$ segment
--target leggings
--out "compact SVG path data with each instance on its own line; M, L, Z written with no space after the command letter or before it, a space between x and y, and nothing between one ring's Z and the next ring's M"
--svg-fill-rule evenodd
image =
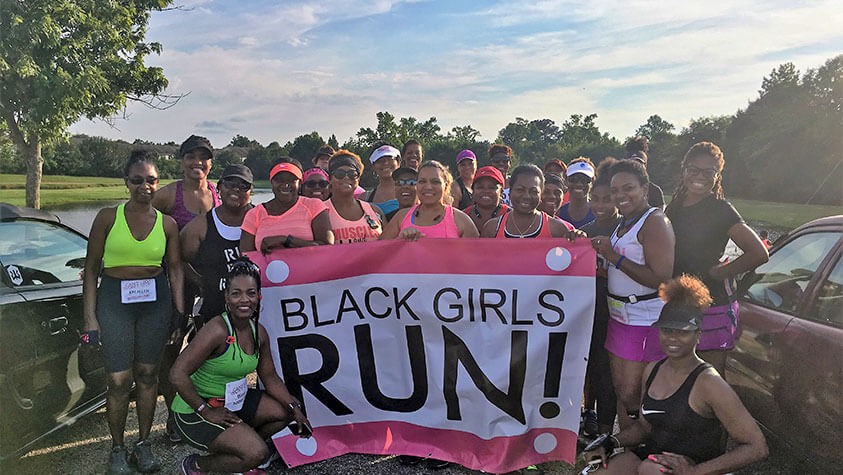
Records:
M157 297L155 301L126 304L121 303L121 279L103 275L97 293L97 302L96 313L99 324L106 370L111 374L131 369L134 363L157 364L170 333L170 326L172 315L172 300L167 278L163 272L154 278Z

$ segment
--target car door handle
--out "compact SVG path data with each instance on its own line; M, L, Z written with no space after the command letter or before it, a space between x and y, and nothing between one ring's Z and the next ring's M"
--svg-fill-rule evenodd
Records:
M61 316L41 323L42 327L48 330L51 335L57 335L66 332L69 322L67 317Z

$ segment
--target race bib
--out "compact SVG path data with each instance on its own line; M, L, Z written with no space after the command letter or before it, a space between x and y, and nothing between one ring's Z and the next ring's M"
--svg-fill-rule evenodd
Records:
M611 297L608 297L608 303L609 311L611 318L621 323L625 324L629 324L629 317L627 313L625 303L619 300L617 300Z
M248 389L246 377L239 380L227 383L225 393L225 407L233 412L239 411L242 407L244 403Z
M121 281L121 303L128 304L144 302L154 302L157 298L155 281L154 277L149 279L125 280Z

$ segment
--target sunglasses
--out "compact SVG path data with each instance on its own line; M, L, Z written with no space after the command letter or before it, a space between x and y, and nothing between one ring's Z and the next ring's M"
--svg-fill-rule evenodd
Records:
M394 180L394 184L397 186L415 186L417 183L417 179L410 178L408 179L400 179Z
M327 188L329 184L329 182L324 180L310 180L303 183L305 187L310 188Z
M354 169L348 170L337 170L333 171L331 175L335 178L338 179L348 178L352 180L357 180L360 176L358 171Z
M239 179L234 179L224 178L219 182L225 187L239 191L244 192L251 190L252 184L243 181Z
M155 185L159 182L159 178L150 176L146 177L137 176L127 178L130 184L136 185L140 185L144 183L144 182L151 185Z
M707 168L703 169L693 166L686 166L685 171L686 175L690 176L694 176L701 175L707 178L714 178L718 174L718 170L715 168Z
M365 215L365 219L368 226L372 229L378 229L379 225L378 221L373 218L373 217L369 215Z
M567 181L574 183L589 184L593 180L584 174L580 173L575 174L567 177Z

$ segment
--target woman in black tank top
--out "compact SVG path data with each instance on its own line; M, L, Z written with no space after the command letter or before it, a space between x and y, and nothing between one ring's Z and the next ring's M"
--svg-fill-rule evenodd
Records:
M604 465L598 472L623 474L634 473L645 474L725 473L733 471L766 457L768 451L765 439L759 427L730 386L712 367L697 356L696 347L700 337L702 313L712 302L708 289L695 277L683 275L660 286L660 297L667 302L654 326L659 328L660 345L668 358L648 365L642 384L641 418L628 428L614 435L605 434L586 447L585 458L601 460ZM736 443L735 449L725 453L724 432ZM633 448L607 460L607 455L620 446Z

